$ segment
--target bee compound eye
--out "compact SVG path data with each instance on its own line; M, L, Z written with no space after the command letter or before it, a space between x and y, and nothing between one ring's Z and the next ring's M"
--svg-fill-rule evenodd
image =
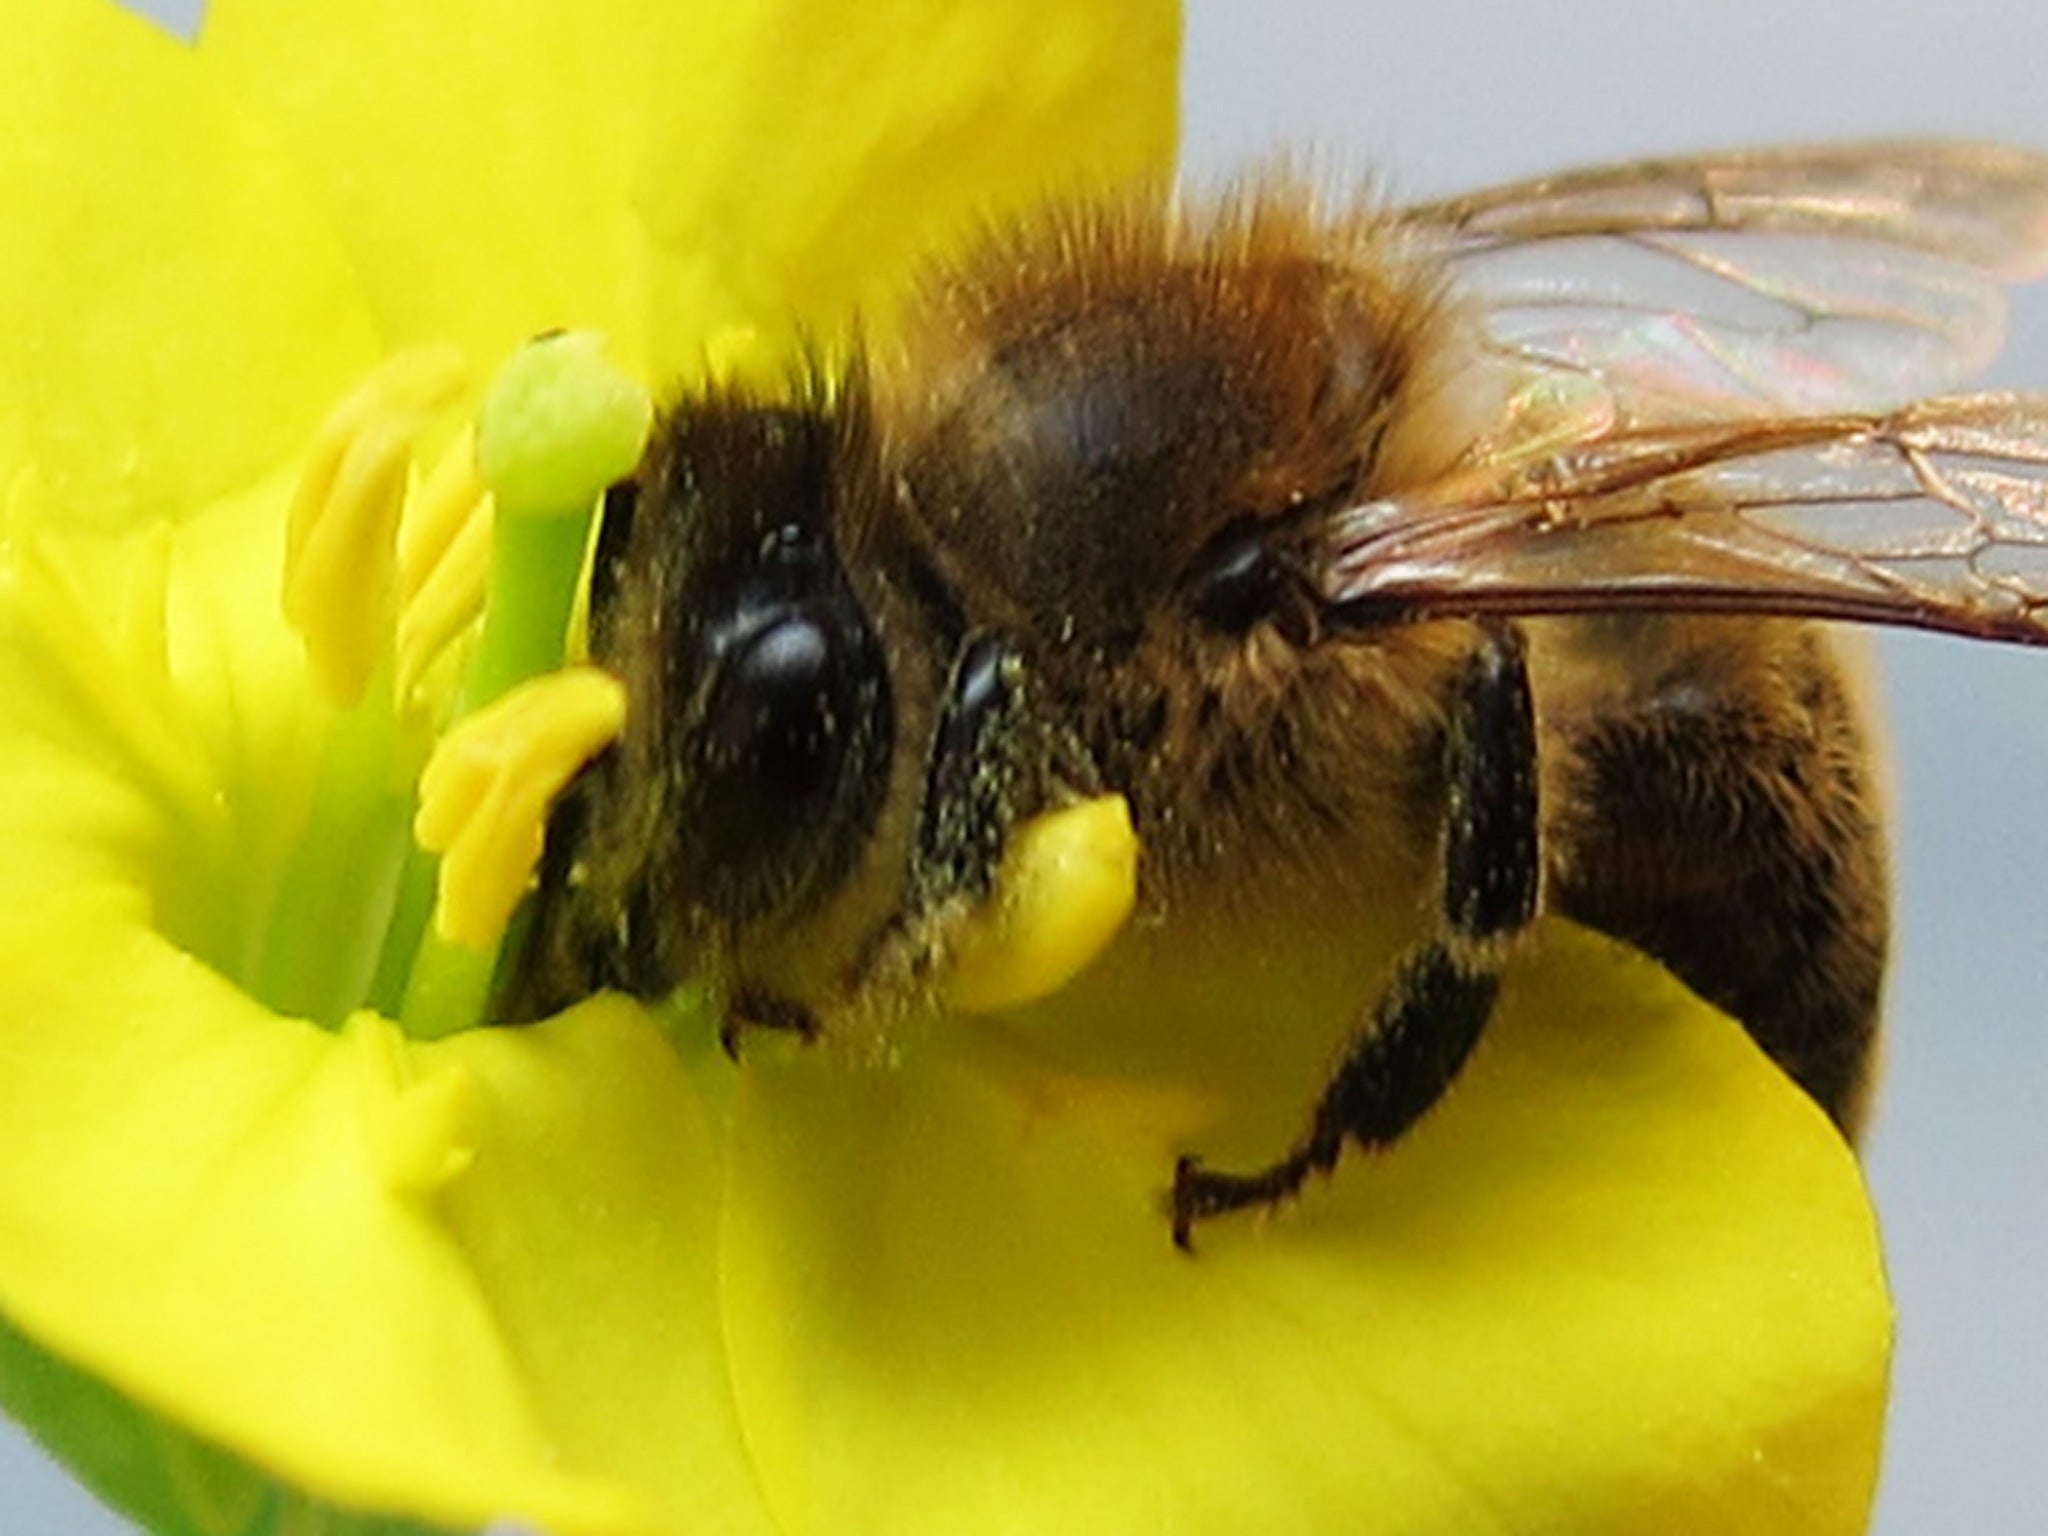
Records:
M889 693L883 656L855 605L824 596L761 603L744 611L708 648L698 711L687 732L685 812L693 878L736 917L790 907L830 882L855 854L873 817L885 776L889 727Z
M1194 615L1202 624L1225 634L1241 637L1280 608L1287 590L1286 574L1272 554L1259 528L1242 520L1230 526L1204 549L1189 571L1188 584Z
M713 821L756 830L766 818L787 814L816 799L832 782L853 703L836 666L825 627L802 613L785 613L760 624L721 657L701 737L709 813Z

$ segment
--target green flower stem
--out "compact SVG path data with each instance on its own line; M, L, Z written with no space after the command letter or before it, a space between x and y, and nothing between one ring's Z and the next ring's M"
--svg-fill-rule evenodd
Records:
M493 559L484 626L460 699L457 718L476 712L522 681L559 667L566 658L569 624L596 502L595 494L577 511L500 517L494 532ZM398 1019L410 1035L436 1039L482 1022L498 955L442 940L431 927L435 859L415 847L404 880L403 913L394 914L420 926Z
M560 667L566 657L570 622L597 500L601 486L576 507L548 513L499 516L494 532L493 555L483 630L460 697L457 719L473 714L522 681Z
M400 1012L400 1023L409 1035L424 1039L442 1038L482 1023L496 963L496 951L480 952L440 938L429 925L419 941Z
M409 759L391 705L391 662L386 656L363 699L337 718L323 749L303 835L273 894L270 922L252 960L251 992L278 1010L335 1028L362 999L379 959L380 939L411 848L408 823L411 803L407 777L393 767Z
M463 718L488 704L521 681L557 668L566 657L570 622L596 500L593 494L581 508L563 512L499 516L493 531L493 555L483 629L453 717ZM436 897L434 857L412 845L401 879L385 948L371 993L373 1004L388 1012L395 1010L409 1031L443 1034L467 1025L456 1021L432 1028L428 1022L458 1020L467 1006L473 1016L488 986L491 959L481 957L482 981L471 974L478 967L455 957L429 958L438 941L427 931ZM420 964L450 974L426 980L417 974ZM457 974L467 978L459 987L452 983Z
M436 861L407 836L400 875L375 973L367 997L368 1006L393 1019L401 1016L420 939L430 922L436 895Z

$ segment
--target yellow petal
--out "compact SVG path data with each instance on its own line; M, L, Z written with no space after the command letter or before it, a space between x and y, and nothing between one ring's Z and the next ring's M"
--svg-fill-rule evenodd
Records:
M1644 1531L1861 1532L1875 1475L1889 1319L1872 1220L1849 1151L1739 1031L1636 956L1559 926L1511 980L1500 1019L1452 1097L1390 1155L1348 1162L1287 1212L1201 1227L1192 1260L1173 1250L1160 1203L1177 1152L1208 1150L1202 1098L1141 1078L1089 1077L978 1050L988 1026L960 1025L957 1049L862 1075L818 1056L749 1059L726 1217L726 1313L749 1445L787 1529L838 1533L1170 1529L1186 1533L1288 1530L1450 1532L1512 1528L1637 1536Z
M696 1052L682 1061L642 1010L609 997L531 1029L470 1031L435 1047L471 1064L487 1089L496 1135L473 1172L454 1185L444 1202L568 1465L601 1468L648 1513L647 1533L774 1533L737 1421L719 1303L716 1231L725 1185L724 1106L709 1095L733 1081L707 1019L689 1021Z
M390 1138L412 1084L392 1069L390 1025L368 1020L339 1037L268 1014L142 927L131 899L80 894L10 920L0 934L5 1026L0 1033L0 1109L11 1139L0 1177L0 1221L9 1260L0 1269L0 1307L43 1344L218 1444L307 1489L355 1507L401 1510L455 1526L514 1510L567 1531L632 1529L632 1502L575 1461L563 1461L487 1294L448 1224L412 1183L393 1180ZM492 1108L478 1070L458 1056L426 1054L421 1064L478 1076L477 1136ZM471 1177L491 1177L492 1146L483 1141Z
M282 888L307 855L310 813L332 717L314 696L301 643L284 622L278 600L285 510L295 472L288 466L242 495L187 520L165 539L104 538L28 521L0 575L0 832L12 854L0 864L0 914L33 906L44 894L81 883L116 883L146 892L159 930L227 974L260 991L289 959L276 945ZM319 956L346 977L374 959L375 915L370 904L408 844L410 768L397 759L365 765L349 815L319 830L340 852L315 882L331 921L300 913L308 932L292 953ZM303 975L295 979L322 996L320 1014L338 1020L353 1002Z
M512 1514L565 1535L691 1529L710 1510L733 1532L767 1528L733 1424L714 1296L717 1154L690 1078L638 1008L601 1001L536 1029L485 1031L424 1047L365 1015L337 1037L266 1013L142 929L121 897L77 897L0 929L0 1103L12 1149L0 1166L0 1308L46 1346L220 1446L327 1500L461 1527Z
M538 330L586 325L606 332L629 372L644 361L633 232L624 183L633 113L621 97L615 66L628 41L613 34L641 7L470 1L421 5L405 0L353 0L343 7L312 0L227 0L209 6L197 48L200 69L297 154L346 241L386 341L395 347L448 341L489 368Z
M25 463L38 466L53 500L73 515L104 523L188 510L245 481L289 453L338 388L374 355L374 338L351 271L322 211L307 196L289 163L261 141L195 70L190 53L151 24L106 0L46 0L5 8L6 47L0 50L0 207L7 209L8 237L0 243L0 493Z
M704 368L715 340L759 330L778 344L844 323L855 305L885 305L945 237L1048 191L1165 173L1173 143L1179 12L1168 3L901 0L851 7L814 0L599 0L579 6L457 0L429 7L396 0L329 6L310 0L216 0L201 35L201 61L305 159L347 236L385 332L396 343L452 339L476 357L497 357L540 328L585 325L607 333L623 366L656 381Z
M876 0L854 7L827 0L774 0L745 6L705 0L669 7L660 44L646 51L638 78L651 108L636 142L633 194L661 256L648 292L657 377L701 365L705 336L723 328L753 329L786 342L800 325L829 335L852 314L885 315L936 250L1050 194L1165 177L1172 160L1176 124L1179 7L1159 0L976 0Z

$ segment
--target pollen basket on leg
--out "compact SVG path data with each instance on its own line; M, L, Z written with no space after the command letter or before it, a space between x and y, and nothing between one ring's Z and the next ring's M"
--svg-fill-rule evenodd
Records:
M955 936L952 963L943 984L947 1003L965 1012L994 1012L1053 994L1094 961L1122 929L1136 902L1138 845L1127 801L1112 793L1046 813L1021 828L998 873L995 893L988 906L971 914Z

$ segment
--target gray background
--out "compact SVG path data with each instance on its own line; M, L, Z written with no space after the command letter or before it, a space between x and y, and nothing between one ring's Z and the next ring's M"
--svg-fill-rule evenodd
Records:
M2048 1059L2048 656L1913 638L1886 643L1902 812L1899 837L1900 935L1891 1002L1892 1062L1868 1162L1885 1220L1900 1317L1897 1382L1879 1530L1887 1536L2038 1536L2048 1517ZM1398 5L1190 0L1187 159L1198 173L1217 172L1282 145L1315 145L1342 165L1382 170L1400 192L1421 197L1574 164L1723 144L1915 133L1992 136L2048 149L2048 5L2038 0L1731 0L1709 7L1612 0L1541 7L1461 0L1405 0ZM83 1536L121 1531L11 1431L0 1432L0 1530ZM2018 296L2013 346L1996 379L2048 388L2048 290ZM159 0L158 13L188 18L196 7Z

